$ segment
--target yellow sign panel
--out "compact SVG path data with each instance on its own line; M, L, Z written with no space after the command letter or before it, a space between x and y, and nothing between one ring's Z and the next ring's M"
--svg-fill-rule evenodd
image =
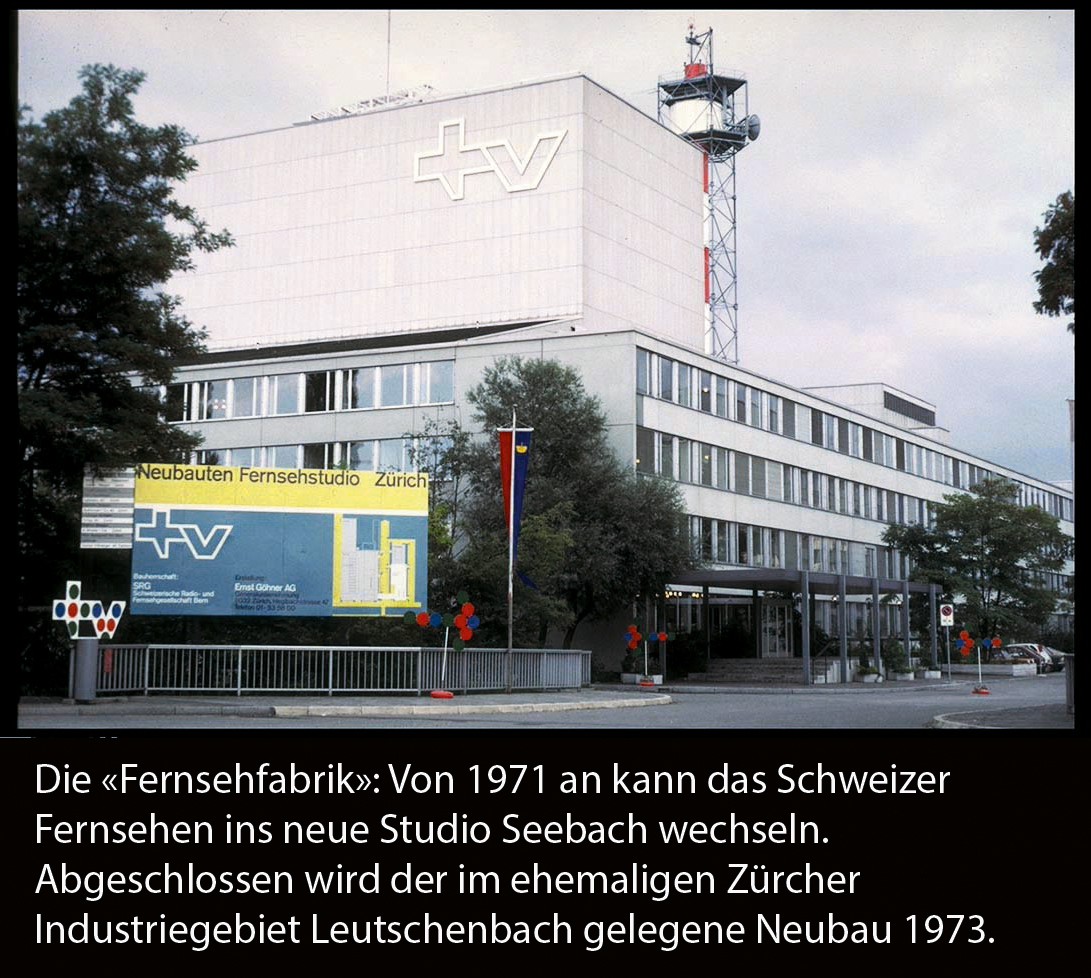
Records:
M203 506L220 508L331 511L428 513L428 477L426 473L372 472L333 470L307 470L171 464L142 464L136 467L135 504Z

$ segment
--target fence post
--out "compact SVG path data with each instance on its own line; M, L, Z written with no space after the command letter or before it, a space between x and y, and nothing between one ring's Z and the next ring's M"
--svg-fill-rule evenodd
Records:
M334 670L333 665L334 648L328 648L328 690L327 695L332 698L333 686L333 674Z
M237 697L241 697L242 677L242 655L243 651L241 645L237 650L237 667L236 690Z

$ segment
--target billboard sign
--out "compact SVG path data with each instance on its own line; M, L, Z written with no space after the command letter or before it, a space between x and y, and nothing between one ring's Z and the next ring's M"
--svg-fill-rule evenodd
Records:
M428 478L426 474L162 464L141 464L135 469L131 613L137 615L312 616L402 616L427 607Z

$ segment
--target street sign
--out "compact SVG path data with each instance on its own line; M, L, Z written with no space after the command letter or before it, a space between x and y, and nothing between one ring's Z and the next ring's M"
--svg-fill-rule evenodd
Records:
M944 604L940 606L940 623L941 627L951 627L954 623L954 609L952 604Z

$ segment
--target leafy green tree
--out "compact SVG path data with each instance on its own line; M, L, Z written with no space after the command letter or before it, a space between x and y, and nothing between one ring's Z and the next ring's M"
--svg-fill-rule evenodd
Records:
M177 125L147 127L135 119L132 100L146 76L138 71L94 64L81 70L82 91L66 106L35 120L27 107L20 108L17 127L17 447L19 608L47 603L73 568L81 481L86 465L101 470L142 461L182 460L197 440L162 420L158 387L171 381L175 362L202 349L203 335L179 312L178 301L162 288L173 274L191 268L193 251L213 251L232 243L227 232L212 232L193 210L176 199L175 190L197 164L186 150L195 140Z
M517 567L531 584L515 581L515 641L521 645L542 645L552 629L562 633L564 647L570 647L580 623L622 613L645 595L660 593L673 574L692 565L680 495L672 483L639 476L620 462L608 443L606 418L598 400L587 393L577 371L552 360L506 358L487 368L480 383L467 395L477 425L486 436L469 447L463 465L471 490L461 517L458 568L462 583L484 613L483 620L507 630L507 540L495 429L510 426L514 406L519 427L533 427L532 441ZM499 630L490 640L506 643Z
M1017 503L1017 487L1005 479L987 479L965 493L948 494L936 508L934 527L890 525L883 535L884 542L908 555L914 564L914 579L941 584L946 594L963 605L963 620L976 639L1018 636L1021 630L1044 625L1056 604L1057 594L1048 587L1045 575L1062 571L1072 551L1072 539L1062 532L1056 519L1038 507L1023 507Z
M1033 304L1036 312L1049 316L1071 316L1072 320L1067 324L1068 332L1075 333L1075 289L1074 194L1069 191L1061 194L1045 213L1043 226L1036 229L1034 237L1036 251L1045 264L1035 275L1038 284L1039 300Z

